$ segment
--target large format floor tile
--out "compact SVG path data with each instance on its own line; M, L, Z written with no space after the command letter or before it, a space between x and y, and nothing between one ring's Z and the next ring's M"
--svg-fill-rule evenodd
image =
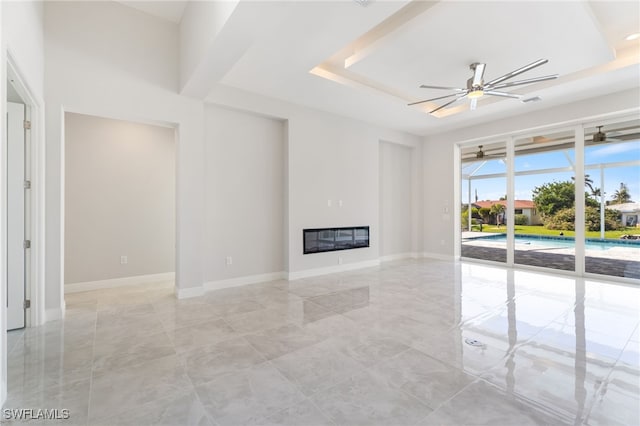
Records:
M69 425L183 425L214 426L247 424L264 425L451 425L474 424L501 425L640 425L640 291L638 287L473 264L431 260L385 262L378 267L292 281L276 281L214 291L197 298L177 300L170 281L66 295L66 319L8 333L8 398L3 408L27 408L70 409Z
M342 382L352 376L364 371L364 369L358 362L334 349L331 345L325 341L320 343L305 347L272 360L272 364L288 379L293 383L307 396L312 395Z
M478 381L470 385L426 418L420 423L426 425L517 425L521 426L532 425L550 425L573 424L572 419L562 418L544 407L536 405L500 390L482 381Z
M196 391L208 414L220 425L237 425L257 422L282 410L302 401L304 397L291 382L287 380L272 366L267 361L240 372L229 373L205 384L196 386Z
M336 386L315 395L310 399L321 409L337 424L346 425L351 424L362 425L415 424L430 413L431 409L418 400L404 392L389 386L369 373L366 372L350 378Z

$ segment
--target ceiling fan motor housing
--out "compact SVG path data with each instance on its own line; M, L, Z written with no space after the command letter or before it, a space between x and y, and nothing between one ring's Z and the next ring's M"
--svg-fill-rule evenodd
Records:
M482 85L473 85L473 77L467 80L467 89L472 92L473 91L480 90L484 89Z
M598 130L598 132L594 133L593 137L593 141L594 143L605 142L606 140L606 133L602 132L602 127L604 126L597 126Z
M593 135L593 142L605 142L606 140L606 134L602 133L603 132L598 132Z

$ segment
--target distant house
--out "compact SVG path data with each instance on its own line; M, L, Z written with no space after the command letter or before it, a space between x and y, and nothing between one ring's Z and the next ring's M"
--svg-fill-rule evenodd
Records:
M639 219L640 221L640 203L625 203L621 204L610 204L606 206L607 209L616 210L621 213L621 221L625 226L630 227L636 227L640 226Z
M515 200L514 203L515 214L522 214L528 217L528 225L538 225L542 224L541 219L537 212L534 202L529 200ZM472 205L477 208L490 208L496 204L500 204L506 207L507 200L487 200L485 201L477 201ZM504 215L500 215L500 222L505 224Z

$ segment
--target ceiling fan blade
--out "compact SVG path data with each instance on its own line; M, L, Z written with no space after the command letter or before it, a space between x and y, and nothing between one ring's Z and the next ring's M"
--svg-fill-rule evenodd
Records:
M460 92L465 91L466 89L451 87L436 86L428 85L421 85L420 88L439 89L448 90L452 90Z
M511 98L515 99L519 99L523 96L521 95L513 94L504 92L489 90L485 90L484 93L485 95L489 95L503 97Z
M441 99L448 98L454 96L458 96L459 94L457 93L456 93L448 95L434 98L433 98L416 102L410 103L407 105L410 106L423 103Z
M559 77L558 73L553 75L551 75L523 80L495 85L490 85L492 86L487 85L483 86L487 89L493 90L498 89L520 85L529 84L558 78Z
M477 106L477 98L472 98L470 104L470 110L475 110Z
M431 114L452 104L457 101L462 99L467 96L467 95L466 91L463 95L459 96L455 99L446 103L435 109L429 112Z
M549 61L546 59L540 59L536 61L513 71L495 79L485 84L485 86L492 86L497 84L508 79L515 77L515 76L528 71L542 65L547 63Z
M474 86L478 86L482 85L483 77L486 65L487 64L477 63L475 65L472 85Z

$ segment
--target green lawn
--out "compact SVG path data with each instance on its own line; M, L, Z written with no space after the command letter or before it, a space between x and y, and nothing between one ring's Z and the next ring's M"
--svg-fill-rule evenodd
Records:
M515 234L543 235L554 236L559 236L562 231L565 237L575 237L575 231L567 231L551 230L547 229L543 226L529 226L515 225ZM620 236L625 235L640 235L640 228L634 228L625 228L624 230L612 231L605 231L605 239L619 239ZM506 226L497 227L496 225L483 225L482 230L483 232L506 233ZM600 238L600 231L589 231L585 233L587 238ZM478 231L480 226L473 225L473 230Z

